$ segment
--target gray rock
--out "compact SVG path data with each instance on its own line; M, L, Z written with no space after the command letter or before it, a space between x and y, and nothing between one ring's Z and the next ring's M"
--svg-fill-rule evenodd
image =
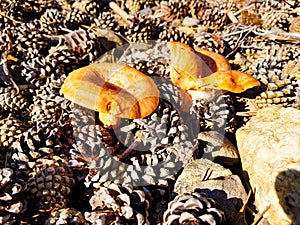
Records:
M219 133L215 131L207 131L205 132L200 132L198 136L198 139L211 143L214 147L214 149L212 152L213 161L216 162L220 163L221 165L230 166L237 164L239 161L239 155L238 151L234 145L225 137Z
M244 213L240 212L240 210L245 203L247 198L247 194L244 188L240 179L237 175L230 175L230 176L215 178L215 179L203 181L199 183L198 188L201 192L205 192L208 196L214 198L220 205L224 211L227 219L227 223L233 225L247 225L246 221L245 223Z
M237 175L232 175L231 171L218 164L206 159L198 159L200 160L195 160L188 164L187 164L182 173L179 177L175 184L174 192L180 194L193 191L199 189L199 191L205 192L209 196L214 198L220 205L225 212L228 224L235 225L245 225L244 215L239 212L243 205L246 201L247 195L241 181Z
M230 170L225 168L222 166L207 159L197 159L187 164L184 169L180 176L178 178L175 184L174 191L175 192L179 194L185 193L187 192L191 192L198 187L199 183L203 181L203 180L212 179L219 177L223 177L228 176L232 174Z
M243 170L248 173L250 184L255 194L255 204L260 214L269 207L267 211L264 215L271 225L280 225L300 224L300 130L300 111L293 108L284 108L276 106L272 106L264 109L258 110L257 115L251 118L249 122L243 127L237 130L236 134L238 149L240 154Z

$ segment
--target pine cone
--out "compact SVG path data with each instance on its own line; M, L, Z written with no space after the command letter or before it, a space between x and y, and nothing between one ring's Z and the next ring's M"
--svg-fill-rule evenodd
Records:
M181 42L191 46L193 41L194 41L192 36L187 35L186 33L182 32L179 30L175 28L167 28L169 29L164 29L159 35L159 39L163 41L172 41Z
M2 112L2 113L6 111L10 112L19 113L23 111L27 108L29 104L26 98L25 98L19 93L17 93L17 90L11 87L0 87L0 112Z
M99 187L91 198L90 200L90 204L92 207L93 212L85 212L85 218L92 224L101 224L105 225L120 224L131 224L140 225L149 224L148 219L147 220L148 215L147 211L149 203L145 198L145 193L141 190L135 190L129 185L123 186L112 183L111 184Z
M266 13L262 15L262 19L263 23L262 24L262 28L269 30L273 29L276 27L288 32L289 30L289 28L293 19L299 15L296 13L298 12L287 9L281 9L277 10L274 10L267 12Z
M46 37L44 32L41 31L39 21L37 24L33 23L26 23L21 25L23 26L18 26L12 27L8 29L6 31L9 36L10 39L13 44L13 51L12 55L18 58L19 59L27 60L31 52L35 50L36 51L40 53L42 53L47 52L50 48L50 38Z
M210 6L210 4L206 1L190 0L189 3L189 11L190 15L189 16L196 18L201 18L206 9L208 9Z
M32 173L32 166L34 165L34 161L30 161L29 157L25 154L19 151L15 148L12 148L7 150L8 154L6 154L6 164L7 168L11 168L14 172L14 177L17 179L22 179L26 180L28 177L28 175L31 171Z
M144 42L148 40L154 40L158 39L159 34L162 30L162 26L160 19L156 18L152 18L145 16L141 18L135 17L133 18L130 25L128 29L126 30L125 35L131 42Z
M75 149L71 153L73 154L73 158L77 159L81 159L81 161L85 161L89 164L96 160L100 156L109 155L111 149L111 153L114 153L114 149L118 148L118 144L115 138L108 130L103 127L99 125L90 125L85 125L81 127L74 127L74 136L76 141L76 145Z
M39 54L37 55L36 56L34 52L33 53L29 59L24 62L22 71L21 72L22 77L30 84L31 84L29 91L31 92L35 90L40 88L45 85L50 81L58 77L59 76L59 72L56 66L56 62Z
M82 25L90 25L91 21L89 14L82 12L76 9L72 9L67 12L66 13L65 17L63 22L64 26L71 30L76 30Z
M80 212L73 208L62 208L64 209L59 209L52 211L50 217L45 221L45 225L59 225L57 224L64 225L88 225L88 224L84 217Z
M159 76L170 80L170 75L169 66L167 63L156 61L158 60L147 60L149 61L143 60L138 60L131 66L138 70L150 76Z
M193 43L193 47L198 47L202 48L221 54L224 52L224 43L220 36L208 33L196 33L194 36L195 39Z
M263 28L269 30L276 28L278 29L278 28L288 32L289 30L290 25L292 21L295 17L299 16L299 11L295 10L295 6L299 3L295 3L298 1L292 1L288 2L284 1L274 1L270 2L262 2L259 4L255 4L256 7L254 8L255 12L259 15L261 15L262 27Z
M138 15L141 11L142 10L146 8L151 9L161 2L161 0L126 0L123 8L128 12L131 14Z
M52 95L48 94L50 95L38 95L33 97L33 104L29 106L31 119L34 123L57 123L66 120L67 115L63 115L66 114L64 105L66 105L66 100L63 98L59 96Z
M63 95L60 91L62 85L66 77L63 73L59 78L55 77L53 73L48 77L41 78L44 80L33 79L37 81L35 84L37 85L30 85L27 87L29 88L24 91L24 95L31 99L31 104L29 107L30 111L32 106L32 105L36 105L34 101L33 103L32 101L33 96L37 101L41 102L42 99L51 99L56 98L61 105L62 106L58 106L62 109L67 109L70 104L70 101L69 101L63 97Z
M95 34L93 32L81 29L72 32L66 35L67 46L69 50L69 54L66 55L67 57L70 56L70 53L75 55L76 58L80 64L82 66L86 65L93 61L97 58L99 53L99 49L97 47L97 38ZM61 56L56 57L54 53L53 58L65 63L67 63L60 59ZM59 51L56 52L59 53Z
M74 51L67 46L62 46L62 48L60 48L53 52L53 54L48 58L47 59L47 63L55 64L56 65L55 69L56 69L54 74L60 75L64 74L66 76L71 72L76 69L82 66L85 66L87 62L81 62Z
M199 18L200 22L200 24L209 30L216 30L221 29L224 25L225 27L227 16L227 7L228 7L227 3L222 3L224 4L220 4L214 7L208 8L204 11L203 15Z
M161 99L161 103L153 113L147 117L142 119L134 119L128 126L120 127L120 131L116 132L118 138L127 149L121 151L118 155L119 158L128 163L136 166L136 171L128 172L129 177L134 180L137 175L140 179L144 179L148 184L161 183L161 184L165 183L167 179L172 179L176 172L189 161L196 147L196 143L193 138L194 136L191 130L189 130L184 122L186 118L182 117L174 108L176 103L173 105L166 100L166 97ZM160 164L164 164L164 170L161 169L162 165ZM129 148L132 150L128 152Z
M18 119L14 118L11 115L6 118L1 120L0 121L0 147L7 147L12 145L18 138L17 136L24 132L26 129L26 128L23 122Z
M66 207L69 198L71 194L71 189L75 182L73 178L73 172L68 166L63 163L60 165L46 165L42 167L40 171L31 173L29 178L27 182L27 189L28 199L34 208L36 208L39 210L46 210L52 207L56 207L60 209Z
M135 14L136 14L140 11L141 7L141 1L135 0L129 0L125 1L125 6L128 12Z
M33 70L33 75L27 75L28 79L31 79L31 77L35 77L37 71L42 70L40 73L43 73L43 76L39 80L46 77L50 77L54 76L54 79L60 79L61 75L65 76L74 70L87 65L94 61L98 57L101 50L98 47L97 38L93 32L80 29L79 30L73 31L65 35L65 44L57 48L46 58L36 59L32 59L33 63L29 63L28 70ZM39 68L34 70L31 65L36 63ZM41 82L40 86L45 84L45 82ZM24 71L24 76L26 76L26 71ZM45 73L48 75L44 75Z
M5 28L12 27L13 25L12 21L9 19L4 15L0 14L0 28L2 32L1 33L2 36L2 33ZM5 7L5 3L4 2L0 2L3 4L2 7L3 8ZM3 51L2 47L1 50L2 51Z
M235 114L234 110L233 101L229 95L221 95L216 98L211 100L201 99L193 101L193 105L191 109L191 113L193 114L195 113L200 123L200 131L216 130L222 133L226 130L231 130L235 128L233 123L231 123Z
M54 124L47 124L41 127L41 124L36 124L38 125L31 128L24 132L20 135L15 143L14 147L18 149L18 151L24 154L28 157L30 161L35 161L36 159L45 157L52 158L53 154L58 155L68 153L70 146L74 142L69 138L68 127L61 126Z
M97 126L91 126L91 130L88 129L80 136L85 137L85 132L91 136L82 141L84 148L88 150L89 161L91 170L87 182L109 179L122 183L139 183L154 184L159 183L164 184L167 179L173 179L175 174L191 159L193 152L197 147L198 142L195 139L194 129L189 129L186 125L186 121L190 120L188 114L186 118L179 113L181 109L180 102L180 93L179 89L169 83L170 87L165 83L162 82L159 86L161 90L161 102L157 109L150 115L144 118L131 120L121 119L119 126L113 129L114 135L116 140L115 144L104 147L99 137L93 130ZM82 151L79 147L78 152Z
M110 12L107 12L105 11L101 13L98 18L94 20L95 25L100 28L103 29L109 29L116 32L120 31L120 27L115 17L115 15Z
M175 18L179 19L183 19L185 17L189 15L189 2L185 0L184 1L178 0L169 0L168 2L168 6L170 10L170 15Z
M90 14L96 17L100 15L99 14L110 9L107 1L88 0L85 6L85 11Z
M258 108L262 108L268 106L272 104L276 104L284 106L290 106L297 100L296 94L296 90L299 86L298 78L297 77L298 75L294 72L297 67L294 60L300 58L300 54L299 50L291 46L286 46L281 49L282 53L278 50L274 52L267 57L261 60L259 58L254 65L250 66L250 68L253 72L253 76L257 79L262 83L259 95L256 97L255 102ZM292 61L289 59L293 58Z
M57 9L46 9L46 11L41 15L40 20L41 26L47 33L51 34L55 34L59 33L60 30L63 25L63 17L61 11Z
M192 192L194 193L188 193L177 195L168 205L168 209L164 212L163 225L170 225L181 224L183 225L192 224L219 225L226 224L225 215L224 213L215 201L215 200L209 197L204 193Z
M145 192L147 200L149 200L150 205L148 211L149 215L148 217L150 224L155 224L160 225L163 220L163 215L166 210L167 210L167 206L170 198L170 189L171 187L169 183L168 185L164 186L159 185L143 186L143 191Z
M14 174L13 170L9 168L5 168L1 169L0 167L0 220L2 224L12 224L17 215L23 213L27 208L27 203L25 199L24 198L24 193L26 189L26 183L22 180L13 178Z
M23 21L27 22L33 19L33 18L37 18L42 11L43 8L42 8L40 4L37 3L37 1L31 0L27 1L21 0L14 0L13 2L12 0L7 11L7 15L18 21Z

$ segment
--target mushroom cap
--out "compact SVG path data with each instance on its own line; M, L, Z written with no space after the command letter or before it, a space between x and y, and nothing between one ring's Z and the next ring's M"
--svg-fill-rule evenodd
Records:
M144 117L152 113L156 108L158 106L160 93L152 79L141 72L127 65L114 63L102 63L98 64L93 64L76 70L70 73L63 84L61 90L65 97L66 98L75 103L85 107L102 113L106 113L121 118L127 118L131 119Z
M256 86L260 86L260 82L253 77L247 73L239 71L233 70L227 70L229 71L224 71L216 72L212 74L217 82L220 89L228 91L235 93L240 93L248 89L252 88Z
M231 70L230 64L229 63L227 59L223 56L217 53L204 49L197 47L196 46L195 50L201 57L202 59L210 69L213 72L226 71Z
M193 49L185 44L177 42L169 42L168 44L171 54L171 64L170 73L172 82L185 90L189 91L191 90L202 91L207 88L212 89L220 89L224 91L230 91L235 93L239 93L255 86L259 86L261 84L257 80L247 73L231 70L230 65L226 58L221 55L211 51L199 48Z
M201 77L203 68L203 66L202 68L203 62L201 58L192 48L185 44L184 43L171 41L167 43L167 46L170 50L170 59L171 69L174 68L177 70L185 72L185 76L189 76L195 78Z

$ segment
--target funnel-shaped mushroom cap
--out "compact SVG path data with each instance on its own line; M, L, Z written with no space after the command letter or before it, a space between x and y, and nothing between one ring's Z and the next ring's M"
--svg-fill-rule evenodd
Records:
M171 59L170 73L173 83L185 90L193 90L214 89L220 89L224 91L230 91L235 93L239 93L255 86L259 86L260 84L257 80L250 75L243 72L230 70L230 65L225 57L221 55L204 49L196 48L196 52L190 47L182 43L176 42L168 42L168 48L170 49Z
M152 79L134 68L122 64L110 63L102 63L100 64L93 64L76 70L70 73L62 86L61 90L65 97L71 101L85 107L105 114L105 113L122 118L142 118L152 113L158 106L160 93L156 85Z
M240 93L248 89L252 88L256 86L260 86L260 82L250 75L246 73L238 71L232 70L227 71L215 72L213 75L220 88L220 89L228 91L235 93Z
M202 73L202 61L201 57L197 55L195 51L190 47L184 43L176 42L171 41L167 43L167 46L170 50L170 60L171 68L175 68L175 70L185 71L186 76L190 76L194 78L201 77ZM171 79L175 79L174 75Z
M231 69L230 65L227 59L223 56L217 53L204 49L197 47L195 49L199 56L201 56L202 59L212 72L227 71Z

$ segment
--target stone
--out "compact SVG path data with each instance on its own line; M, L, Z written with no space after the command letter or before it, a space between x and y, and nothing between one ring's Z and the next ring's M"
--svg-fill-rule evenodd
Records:
M243 169L249 178L249 182L255 194L255 204L260 214L269 207L263 217L268 220L271 225L283 225L300 224L300 130L300 111L294 108L285 108L278 106L271 106L257 111L257 115L252 117L245 126L238 129L236 133L237 144L241 159Z
M204 192L210 197L214 198L221 206L225 213L228 224L235 225L246 225L243 213L240 213L240 210L245 203L246 203L247 195L245 190L240 179L237 175L233 175L230 170L225 168L222 166L207 159L200 159L190 162L192 163L187 164L182 173L178 178L175 184L174 189L174 193L180 194L188 192L192 192L195 190L199 190L200 192Z
M238 175L229 175L231 176L221 177L217 178L200 182L198 185L197 189L201 191L201 192L205 192L208 196L213 198L217 201L224 211L226 216L227 224L236 225L247 225L244 213L240 211L244 204L246 204L247 194L240 179Z
M219 177L223 177L228 176L232 174L230 170L225 168L222 166L207 159L201 159L193 160L193 161L187 164L178 178L175 184L174 188L174 192L180 194L188 192L191 192L198 187L199 183L203 181L203 180L212 179Z
M229 166L236 165L240 160L238 151L234 145L225 137L218 132L216 131L207 131L203 132L198 133L198 139L209 143L215 147L211 153L212 158L213 156L213 161L222 164L220 165Z

